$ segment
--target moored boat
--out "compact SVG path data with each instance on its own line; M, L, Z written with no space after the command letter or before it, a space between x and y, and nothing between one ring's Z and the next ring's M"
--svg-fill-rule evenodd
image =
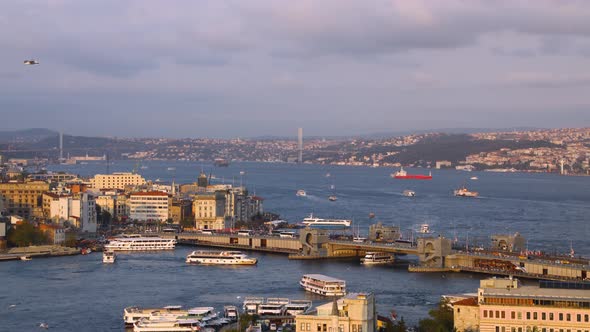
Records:
M129 327L141 319L145 318L149 319L153 317L159 317L163 316L175 318L186 314L188 310L182 309L182 306L172 305L161 308L140 308L136 306L128 307L124 308L124 314L123 316L125 325Z
M143 318L133 324L133 332L192 332L200 331L203 324L200 320L196 319L176 319L168 317L164 317L157 319L151 319Z
M257 264L257 259L248 257L247 255L239 251L206 251L194 251L188 255L186 259L186 263L191 264L218 265L253 265Z
M390 254L383 252L366 252L365 257L361 258L361 264L366 265L379 265L390 264L394 262L395 258Z
M27 255L22 255L24 256L20 256L20 260L24 261L28 261L32 260L31 256Z
M320 295L332 297L333 296L344 296L346 293L346 282L343 280L319 274L305 274L300 281L300 284L306 291Z
M155 237L147 237L136 234L132 234L130 235L125 235L114 238L105 245L105 250L112 251L143 251L166 250L172 250L175 248L176 240L167 238Z

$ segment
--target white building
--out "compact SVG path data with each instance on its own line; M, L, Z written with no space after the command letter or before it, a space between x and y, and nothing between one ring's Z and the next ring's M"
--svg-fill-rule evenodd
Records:
M141 175L133 173L126 173L122 173L104 174L98 174L93 177L90 181L93 188L102 189L125 189L126 186L137 186L146 184L146 181Z
M171 199L167 193L156 191L152 191L150 192L138 192L130 194L128 202L129 210L129 217L131 220L146 221L166 221L169 216L169 206L171 203Z
M49 208L50 213L49 217L62 225L66 221L71 222L69 223L85 232L95 233L97 229L96 206L94 196L88 193L79 193L74 195L53 195Z

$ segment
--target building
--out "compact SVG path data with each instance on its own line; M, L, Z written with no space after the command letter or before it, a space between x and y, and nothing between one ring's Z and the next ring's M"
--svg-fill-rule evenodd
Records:
M447 168L453 167L451 161L444 160L442 161L436 161L435 166L436 169Z
M0 211L4 215L17 215L25 219L38 218L42 218L43 214L42 197L43 193L49 190L49 184L42 181L29 181L27 182L8 182L0 183L0 198L4 211Z
M127 204L129 205L129 217L131 220L144 221L155 221L164 222L168 220L169 216L168 211L171 204L171 197L166 193L158 191L151 191L149 192L137 192L130 194Z
M200 229L224 229L230 227L230 219L226 217L225 208L226 203L225 192L223 191L216 191L218 192L198 194L194 196L193 203L193 213L195 217L195 228Z
M315 313L311 314L297 315L295 319L296 323L296 328L298 332L372 332L376 331L377 319L377 315L375 307L375 299L373 293L350 293L344 297L333 302L318 306Z
M92 233L96 232L97 228L96 203L93 195L89 193L63 194L48 193L43 193L43 203L46 215L50 219L57 224L62 225L66 222L82 231Z
M106 212L110 214L111 218L113 218L113 219L117 217L117 195L100 195L96 197L96 205L100 207L102 213Z
M236 221L251 221L254 217L263 215L263 204L264 198L257 196L252 196L240 195L236 197L235 206L235 213L234 217Z
M473 330L484 332L529 332L533 331L546 332L559 332L572 331L590 332L590 284L585 283L573 282L540 281L538 285L522 285L518 279L510 278L491 278L480 281L477 298L463 300L453 303L455 327L458 332Z
M401 231L399 226L391 226L383 225L380 221L376 224L371 224L369 228L368 240L376 242L392 242L400 239L401 235Z
M182 220L187 219L193 215L192 210L192 203L190 200L178 199L174 199L171 204L169 213L169 217L174 224L180 224Z
M59 245L64 243L66 238L65 233L65 229L62 227L57 225L47 224L40 224L39 229L44 232L47 236L51 244Z
M124 173L101 174L97 174L90 180L92 188L100 189L105 188L120 189L124 189L128 186L138 186L145 185L146 181L141 175L133 173L128 173L122 172Z

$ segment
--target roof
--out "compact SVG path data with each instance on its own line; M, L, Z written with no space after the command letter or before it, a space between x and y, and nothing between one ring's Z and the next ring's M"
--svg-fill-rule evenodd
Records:
M158 191L151 191L147 192L139 192L131 193L131 196L168 196L168 194L164 192Z
M331 277L320 274L307 274L303 276L306 277L324 281L329 282L345 282L344 280Z
M457 301L452 303L453 305L470 306L478 306L478 301L477 297L471 297L473 298L468 298Z
M554 300L573 300L580 301L578 300L590 301L590 290L576 289L561 289L541 288L537 286L522 286L514 289L496 288L484 288L483 293L484 297L488 296L495 297L527 298L534 298Z

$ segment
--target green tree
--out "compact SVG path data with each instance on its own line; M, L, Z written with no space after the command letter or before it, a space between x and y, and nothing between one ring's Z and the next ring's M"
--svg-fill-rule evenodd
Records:
M25 222L23 223L11 228L8 232L7 237L8 242L10 246L16 246L20 247L32 245L39 245L48 243L48 238L46 234L40 230L30 223Z
M393 322L388 322L385 328L385 332L407 332L408 328L403 317L402 317L398 320L392 323Z
M181 220L181 223L180 223L182 227L191 228L195 226L195 220L193 216L189 216Z
M453 311L449 304L448 300L441 300L438 305L438 307L429 311L430 318L426 318L419 321L418 332L451 332L455 331L454 326Z

